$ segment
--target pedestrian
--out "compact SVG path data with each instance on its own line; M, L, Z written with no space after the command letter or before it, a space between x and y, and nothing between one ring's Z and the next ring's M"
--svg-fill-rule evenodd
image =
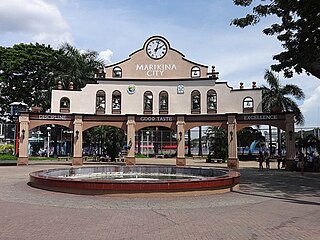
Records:
M260 149L259 154L259 172L261 170L262 172L263 168L263 165L264 157L262 152Z
M266 150L264 153L264 158L266 162L266 170L270 170L270 156L268 152Z
M299 152L298 155L298 161L297 166L300 171L301 175L304 175L304 156L302 152Z
M281 162L282 164L282 159L281 154L279 157L278 155L277 161L278 165L276 166L278 166L278 170L280 170Z

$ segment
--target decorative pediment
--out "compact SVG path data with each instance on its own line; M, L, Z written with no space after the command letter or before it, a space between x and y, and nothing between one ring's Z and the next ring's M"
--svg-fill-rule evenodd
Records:
M167 39L161 36L152 36L145 41L142 48L130 54L128 59L118 63L110 65L106 67L106 79L114 79L118 78L127 79L145 79L149 80L172 79L199 79L208 77L208 66L207 66L187 60L183 54L175 49L171 48L170 44Z

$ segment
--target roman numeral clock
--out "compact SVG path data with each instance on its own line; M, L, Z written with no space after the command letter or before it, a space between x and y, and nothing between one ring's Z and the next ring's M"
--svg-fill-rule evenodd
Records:
M146 49L147 51L148 56L153 59L160 59L164 57L166 55L167 51L167 46L165 42L163 40L159 39L152 39L148 44Z

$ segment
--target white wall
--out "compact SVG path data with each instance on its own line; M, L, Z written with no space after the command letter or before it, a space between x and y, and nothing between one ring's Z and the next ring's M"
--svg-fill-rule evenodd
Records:
M52 94L51 109L51 113L59 113L59 105L61 97L68 97L70 100L70 112L74 113L95 114L96 94L98 90L104 90L106 93L106 114L111 114L111 97L113 91L118 90L122 93L121 100L121 114L143 114L143 95L145 91L151 91L153 94L153 114L159 114L159 93L163 90L167 91L169 95L169 114L191 114L191 91L198 90L201 94L201 114L207 114L206 97L208 90L212 89L217 92L217 99L218 113L243 113L242 102L245 97L250 96L254 101L254 112L262 112L261 101L262 93L260 89L249 89L233 90L223 82L216 82L210 79L203 80L197 80L149 81L144 80L140 81L124 81L106 80L97 84L89 84L80 91L57 90L53 90ZM127 92L128 86L133 84L136 86L136 91L133 95ZM177 94L177 86L183 83L185 91L184 94Z

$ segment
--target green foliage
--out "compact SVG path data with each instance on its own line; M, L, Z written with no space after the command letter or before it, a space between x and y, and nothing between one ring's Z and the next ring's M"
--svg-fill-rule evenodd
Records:
M254 140L259 140L262 142L266 141L265 140L265 138L263 137L261 132L257 129L255 129L251 127L247 127L242 129L237 133L238 146L241 147L249 147Z
M227 158L228 148L228 140L227 131L221 128L217 127L209 127L206 134L207 136L207 140L209 143L209 153L211 157L219 159L225 159Z
M0 47L0 102L1 113L9 112L9 104L13 102L25 102L29 107L36 106L41 107L43 111L49 110L51 103L51 90L55 88L58 81L61 81L66 90L70 82L74 82L74 89L77 90L85 86L93 76L97 67L102 65L101 61L97 59L97 53L92 51L86 51L82 53L77 49L68 44L64 44L61 49L57 50L42 44L22 44L17 44L12 47Z
M304 118L302 113L296 102L292 99L294 98L298 100L304 100L305 96L302 90L298 86L291 84L287 84L282 86L279 79L272 71L266 70L264 77L270 87L263 85L263 94L262 98L263 107L263 111L268 112L272 112L275 107L279 107L288 112L293 112L295 117L295 123L302 125L304 122Z
M91 146L96 142L100 142L102 145L102 149L113 161L118 156L122 149L124 144L124 138L125 136L123 130L115 127L109 126L100 126L98 127L92 128L86 131L84 137L84 138L88 140L90 146Z
M263 30L263 33L267 35L275 35L285 49L286 50L274 56L273 59L279 61L279 64L272 65L272 69L276 71L281 71L283 70L286 77L292 77L294 72L300 74L304 68L304 70L318 78L320 78L320 32L319 28L320 24L320 0L268 0L270 1L261 0L259 5L256 1L248 0L233 0L235 5L246 7L252 7L252 14L247 14L245 17L233 19L231 23L233 25L243 28L247 26L256 24L263 18L271 15L278 18L278 22L273 24Z
M15 155L9 154L0 154L0 161L9 160L17 160L17 157Z
M320 151L320 140L318 138L311 134L304 136L303 138L299 137L296 138L295 143L297 149L306 149L306 151L309 147L316 148L319 153Z
M25 102L29 107L37 105L47 109L50 105L50 91L54 83L56 51L49 46L38 44L25 44L21 43L13 46L14 47L0 48L0 71L1 69L0 80L1 83L0 88L1 93L0 100L0 106L2 110L2 113L9 110L8 104L15 102Z
M48 157L29 157L29 160L34 161L51 160L54 160L54 158Z
M147 158L147 156L142 154L137 154L136 153L135 158Z
M59 69L58 80L61 81L64 88L68 90L69 83L72 82L74 83L74 89L78 90L84 87L88 83L89 79L94 77L94 74L97 68L103 64L102 60L97 59L98 53L94 51L88 50L81 52L76 48L65 42L60 48L58 52L58 59Z
M0 145L0 153L12 154L10 155L12 155L14 151L14 145L12 144L2 144L4 145Z

